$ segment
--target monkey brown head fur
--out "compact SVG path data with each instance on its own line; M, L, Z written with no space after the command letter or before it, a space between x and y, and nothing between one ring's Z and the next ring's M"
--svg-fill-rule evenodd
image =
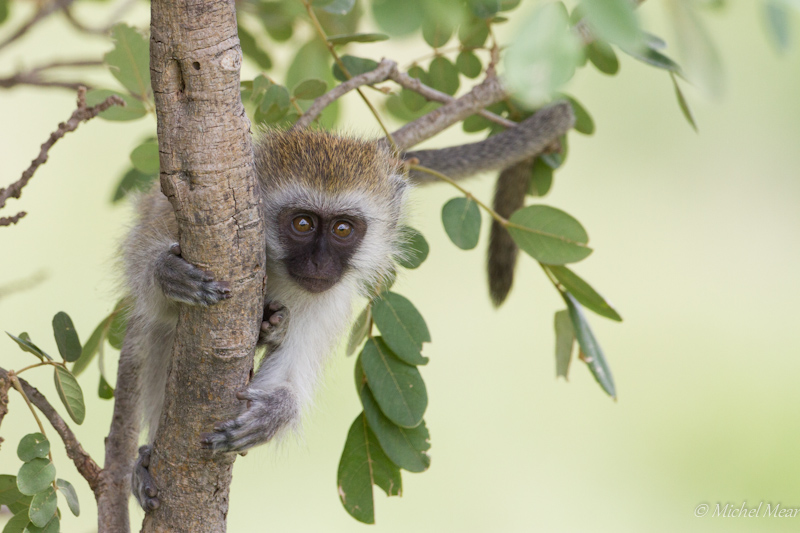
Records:
M402 233L400 223L409 186L400 172L395 159L375 142L318 131L285 131L269 130L261 135L255 144L257 173L263 189L263 204L267 229L267 247L272 274L291 279L297 286L310 293L322 293L349 276L354 280L367 281L367 285L378 283L392 271L394 260L400 252Z

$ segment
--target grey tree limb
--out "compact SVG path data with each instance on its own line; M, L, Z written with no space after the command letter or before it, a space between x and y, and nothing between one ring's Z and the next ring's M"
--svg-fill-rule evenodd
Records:
M190 262L211 272L216 279L230 282L232 298L209 308L183 306L180 310L163 412L151 455L150 472L159 488L160 507L145 516L142 532L184 531L217 533L225 531L231 473L235 455L209 452L200 447L200 434L209 431L217 421L240 405L234 394L247 385L263 310L263 297L266 283L264 229L259 210L249 124L239 95L241 57L234 0L152 0L151 9L150 69L157 114L162 190L172 204L178 221L182 254Z

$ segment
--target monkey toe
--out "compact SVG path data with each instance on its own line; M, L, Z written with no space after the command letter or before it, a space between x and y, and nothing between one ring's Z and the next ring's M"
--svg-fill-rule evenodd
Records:
M142 446L139 450L139 457L133 471L131 481L133 494L143 509L147 512L160 508L160 500L157 498L158 494L158 489L149 471L151 450L151 446Z
M268 345L273 349L279 345L284 339L288 329L289 317L289 309L279 302L270 302L265 308L261 325L258 345Z

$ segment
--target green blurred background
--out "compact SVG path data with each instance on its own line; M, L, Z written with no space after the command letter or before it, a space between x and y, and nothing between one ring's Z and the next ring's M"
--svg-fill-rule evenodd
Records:
M681 116L667 75L623 56L621 73L613 79L583 68L568 88L593 113L598 129L592 138L570 133L570 157L544 202L570 212L587 226L595 252L575 269L613 302L625 319L621 325L590 316L613 370L620 399L610 401L580 362L573 362L569 382L555 379L552 315L564 305L532 260L522 256L513 293L500 311L490 306L484 279L485 235L477 251L461 252L447 240L439 219L441 205L457 193L443 184L415 191L412 222L432 244L429 259L420 269L403 274L395 289L413 300L427 320L435 341L424 349L432 362L422 369L430 397L426 420L432 436L432 466L426 474L404 474L404 496L389 500L376 490L376 526L359 525L341 509L336 490L336 471L347 430L360 409L352 378L353 358L334 357L302 439L256 450L236 462L228 531L534 531L798 531L800 518L712 518L715 504L800 506L800 386L799 265L800 257L800 55L797 43L781 58L769 44L757 4L733 1L722 13L707 20L725 61L726 93L712 102L688 86L686 91L701 131L696 135ZM18 281L44 272L46 279L35 287L0 298L0 330L28 331L37 344L52 351L51 317L60 309L69 312L83 341L118 299L114 252L130 218L129 207L112 207L108 201L133 147L154 128L153 119L129 124L92 121L58 143L19 201L11 201L4 212L29 211L18 227L0 228L0 284L5 290ZM15 180L59 121L71 114L75 98L67 91L18 88L0 93L1 184ZM95 56L106 41L78 36L56 16L3 55L2 74L52 57ZM88 451L100 462L112 404L95 398L98 370L93 365L81 378L88 400L88 422L75 430ZM37 427L17 395L12 395L11 410L3 425L0 473L17 472L16 441ZM58 474L77 486L84 510L79 518L64 514L63 531L95 531L93 497L62 451L55 445ZM407 61L425 53L424 45L354 45L352 53ZM379 130L358 100L347 97L344 129L377 136ZM9 339L0 341L0 366L17 369L31 362ZM671 40L657 1L642 7L646 27ZM35 370L26 374L51 400L56 397L49 372ZM446 145L472 140L456 126L427 145ZM467 186L482 199L491 198L492 178L487 176L470 181ZM700 503L711 504L709 515L699 518L693 514ZM141 7L136 23L146 25L147 10Z

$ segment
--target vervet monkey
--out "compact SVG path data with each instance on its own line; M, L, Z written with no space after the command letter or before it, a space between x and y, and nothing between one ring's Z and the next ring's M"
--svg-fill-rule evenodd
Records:
M267 353L248 387L237 394L243 403L238 416L220 422L203 435L200 445L216 451L241 452L268 441L286 429L297 427L301 414L311 401L322 367L351 322L352 302L391 276L404 249L403 222L412 181L427 181L419 171L405 175L400 160L380 143L320 131L300 130L286 132L268 129L254 141L255 160L265 229L267 294L259 344L267 346ZM178 238L178 225L170 202L157 188L137 201L138 219L122 247L127 286L133 301L126 341L132 356L140 359L139 393L141 406L152 444L161 415L179 305L212 305L230 296L230 286L182 259ZM479 143L454 148L408 152L404 157L457 178L488 170L504 168L542 149L551 135L531 120ZM148 473L150 446L142 446L132 482L134 495L147 511L159 506L156 485ZM554 113L570 112L554 107Z

